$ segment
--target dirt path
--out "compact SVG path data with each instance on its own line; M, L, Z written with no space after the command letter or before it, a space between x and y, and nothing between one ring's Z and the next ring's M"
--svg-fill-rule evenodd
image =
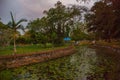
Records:
M36 63L42 62L45 61L52 59L57 58L64 56L66 56L74 53L75 51L74 47L68 47L66 48L58 49L54 50L41 52L37 53L25 54L17 55L11 56L13 55L9 56L6 56L0 57L0 69L11 68L19 67L22 66L31 64Z

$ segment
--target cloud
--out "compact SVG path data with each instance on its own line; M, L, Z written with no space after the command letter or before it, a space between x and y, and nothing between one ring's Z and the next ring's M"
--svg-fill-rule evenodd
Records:
M22 4L22 5L24 9L23 10L26 15L26 16L34 18L35 17L41 17L44 10L45 10L51 7L51 4L48 3L42 0L19 0L20 4Z
M54 4L59 0L46 0L48 1L40 0L18 0L21 5L22 3L22 5L24 9L25 10L23 10L27 17L32 18L42 17L43 16L43 12L44 10L48 10L50 8L54 6ZM69 3L68 0L60 0L64 5L71 4L76 4L77 3L76 0L69 0Z
M0 12L0 17L1 17L3 22L7 23L10 19L10 13L8 12L12 11L16 18L17 21L19 18L25 18L29 20L42 17L43 16L43 12L44 10L48 10L50 8L54 6L54 5L58 0L4 0L5 1L4 6L3 4L0 10L1 11L3 12ZM77 0L59 0L60 1L65 5L74 4L80 4L75 1ZM83 3L82 3L82 5L87 5ZM89 4L90 6L93 4Z

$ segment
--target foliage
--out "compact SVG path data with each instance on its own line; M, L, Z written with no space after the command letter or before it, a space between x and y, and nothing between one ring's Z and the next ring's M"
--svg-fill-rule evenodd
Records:
M47 80L81 80L85 79L85 78L93 80L103 80L108 79L105 77L109 77L109 79L108 80L112 79L113 80L119 80L119 73L120 67L119 69L120 64L118 64L120 60L118 54L114 54L114 53L111 49L107 50L102 48L94 48L96 49L85 47L87 46L82 46L77 48L78 50L78 52L70 56L60 58L56 59L41 63L25 66L19 68L4 70L0 72L0 78L2 78L2 80L14 80L12 79L19 80L40 80L44 79ZM7 76L5 77L4 78L5 72Z
M11 71L7 70L5 72L4 70L1 74L0 72L0 80L13 80L13 76L11 75Z
M21 45L19 44L23 45L27 44L31 44L31 39L29 38L24 37L26 36L19 36L16 40L16 44Z
M77 29L75 30L74 30L72 35L72 39L76 41L83 40L89 39L88 38L88 34L85 33L78 29Z
M85 22L77 22L75 25L74 29L72 30L71 35L72 40L78 41L83 40L90 40L91 38L92 37L88 34Z
M13 31L9 28L6 26L8 25L6 25L1 22L0 23L0 46L9 46L12 39L12 35Z
M111 38L118 38L120 37L119 35L120 31L119 26L120 25L118 21L119 16L117 15L116 14L115 9L114 9L112 4L109 4L105 2L101 1L100 2L96 2L94 6L92 7L90 12L86 15L86 22L89 24L87 25L88 31L92 32L96 34L96 39L108 39L110 41Z
M16 23L13 15L12 12L10 12L11 16L11 21L8 23L9 29L10 27L13 31L13 35L14 45L14 55L17 51L16 50L16 38L17 30L20 29L24 30L24 29L23 25L21 25L22 22L26 22L27 20L26 19L22 19L17 22Z
M73 29L75 25L74 25L75 23L80 21L81 17L81 13L87 8L81 6L77 6L75 5L67 7L64 5L59 1L55 4L55 7L54 8L50 8L48 11L44 11L45 16L40 19L39 19L29 22L28 27L28 28L30 32L31 38L33 38L34 43L51 43L55 44L60 45L63 43L63 38L66 37L70 36L70 34Z

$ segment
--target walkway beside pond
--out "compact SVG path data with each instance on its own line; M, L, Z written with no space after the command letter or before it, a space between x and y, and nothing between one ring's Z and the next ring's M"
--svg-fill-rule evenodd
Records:
M52 59L53 59L69 55L73 54L75 51L74 47L66 47L68 48L63 48L52 50L40 52L35 53L21 54L14 55L4 56L0 56L0 69L11 68L19 67L22 66L31 64L36 63L42 62L45 61Z

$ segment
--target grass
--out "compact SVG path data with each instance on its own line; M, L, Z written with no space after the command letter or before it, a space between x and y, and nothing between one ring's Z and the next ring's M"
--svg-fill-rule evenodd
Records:
M37 52L49 50L60 48L62 48L66 46L58 47L53 48L52 46L48 46L44 47L43 45L25 45L23 46L17 46L17 53L15 54L23 54L28 53ZM13 46L10 46L6 47L2 48L4 47L0 47L0 55L12 55L13 53Z
M91 44L91 42L86 40L81 41L79 42L79 46L87 46Z
M118 41L104 42L106 41L97 41L97 45L98 44L106 46L117 47L119 47L120 49L120 42Z

